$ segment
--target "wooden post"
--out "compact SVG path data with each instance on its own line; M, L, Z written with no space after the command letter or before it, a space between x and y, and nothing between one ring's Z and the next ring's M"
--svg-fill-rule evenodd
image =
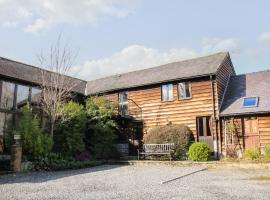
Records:
M22 148L20 144L14 144L13 146L12 144L11 159L11 170L15 172L16 172L16 173L21 171L21 167L22 153Z

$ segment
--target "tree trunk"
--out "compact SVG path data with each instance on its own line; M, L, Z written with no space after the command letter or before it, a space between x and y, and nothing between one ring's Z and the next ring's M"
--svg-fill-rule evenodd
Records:
M51 120L50 133L51 138L53 138L54 132L54 128L55 122L52 120Z

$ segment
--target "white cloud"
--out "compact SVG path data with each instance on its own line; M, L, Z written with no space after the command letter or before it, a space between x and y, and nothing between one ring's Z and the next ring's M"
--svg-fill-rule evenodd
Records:
M180 60L191 58L197 55L194 51L187 49L171 49L166 52L161 52L156 49L150 48L145 47L140 45L131 45L127 47L107 58L100 59L96 60L87 61L82 65L73 67L71 73L76 76L82 78L86 80L90 80L110 75L122 73L141 69Z
M176 48L172 48L165 52L161 52L157 49L150 48L140 45L131 45L125 48L120 51L115 53L111 56L104 58L94 60L90 60L85 62L81 65L73 67L71 73L73 75L86 80L90 80L111 75L123 73L131 71L138 70L176 61L184 60L198 56L201 56L222 51L228 51L231 53L239 53L240 49L239 41L237 39L229 38L222 39L220 38L203 38L202 41L202 45L199 50L183 48L178 49Z
M265 32L261 34L258 38L259 41L263 43L266 42L270 42L270 32Z
M124 17L134 12L134 10L139 4L140 0L90 0L35 0L0 0L0 23L3 27L8 24L14 24L23 26L24 31L29 32L35 32L46 29L49 29L51 26L63 23L72 24L90 23L91 24L97 21L97 19L106 16Z
M240 47L239 40L234 38L228 38L224 39L220 38L204 38L202 41L202 49L203 53L211 53L223 51L228 51L232 53L237 53L240 51Z

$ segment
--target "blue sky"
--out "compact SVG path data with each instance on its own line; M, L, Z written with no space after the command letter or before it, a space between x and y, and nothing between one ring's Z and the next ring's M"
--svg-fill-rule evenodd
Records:
M72 51L79 52L71 72L72 75L89 80L113 74L136 70L161 64L210 54L222 51L230 51L237 74L270 69L270 26L269 22L270 16L270 1L264 0L257 1L237 0L205 0L201 1L195 0L128 0L80 0L76 1L70 0L0 0L0 56L9 58L31 64L38 65L37 55L42 51L46 51L61 32L66 41L69 41Z

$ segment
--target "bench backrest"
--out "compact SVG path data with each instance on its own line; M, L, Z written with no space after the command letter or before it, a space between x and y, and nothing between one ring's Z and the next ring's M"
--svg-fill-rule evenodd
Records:
M174 143L167 143L165 144L144 144L143 147L144 152L151 153L169 153L173 151L174 149Z

